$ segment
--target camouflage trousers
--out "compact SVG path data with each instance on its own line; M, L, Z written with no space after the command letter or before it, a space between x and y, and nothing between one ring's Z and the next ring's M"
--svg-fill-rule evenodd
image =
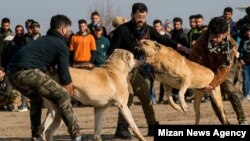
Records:
M129 90L130 96L129 94L128 104L127 104L129 108L133 103L133 97L136 96L137 96L140 101L141 102L143 111L148 125L154 125L156 122L155 114L154 111L153 106L151 102L150 95L150 84L151 86L150 76L144 75L143 76L138 72L135 71L130 73L127 79L128 81ZM123 117L121 113L119 111L118 120L118 124L121 123L126 123L126 121Z
M26 96L31 99L31 103L35 101L39 101L39 98L41 101L41 97L44 97L51 101L59 108L60 114L65 124L68 128L68 131L71 136L72 139L79 136L79 127L77 123L77 121L73 114L73 110L72 108L70 95L68 95L67 91L60 85L55 81L49 77L49 76L38 69L29 69L31 70L26 70L14 72L10 72L9 71L8 76L12 85L19 91ZM39 107L33 107L34 108L40 108L38 104L37 106ZM40 119L36 121L40 122L40 120ZM31 112L32 112L32 106L31 108ZM40 125L40 123L35 124Z
M234 81L236 77L237 69L237 68L236 64L233 64L231 68L230 72L225 80L221 85L221 89L222 93L223 93L227 94L228 98L230 101L234 110L236 113L238 121L246 121L246 117L242 106L241 100L239 94L236 89L234 85ZM212 102L212 105L214 108L213 104Z
M6 96L0 97L0 107L4 107L3 108L9 105L13 106L16 111L20 102L20 96L21 96L20 92L17 92L19 91L13 89L10 94Z

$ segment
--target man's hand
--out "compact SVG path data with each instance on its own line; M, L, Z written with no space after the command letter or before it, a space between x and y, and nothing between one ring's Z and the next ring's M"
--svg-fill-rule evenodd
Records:
M177 45L177 50L180 51L187 53L185 54L190 54L191 51L192 50L180 44Z
M240 63L243 65L245 65L244 59L243 61L241 58Z
M215 89L212 87L214 86L208 85L203 88L201 90L205 92L209 92Z
M73 84L71 83L67 85L62 86L68 91L66 92L70 93L68 94L72 96L73 94Z

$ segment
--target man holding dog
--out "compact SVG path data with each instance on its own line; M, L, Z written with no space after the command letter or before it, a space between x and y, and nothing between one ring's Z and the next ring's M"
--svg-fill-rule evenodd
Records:
M73 87L71 77L69 73L69 66L68 62L69 54L68 48L65 39L69 37L70 29L71 22L69 18L63 15L56 15L51 18L50 27L48 31L46 36L35 41L25 46L16 53L13 58L10 62L8 66L8 76L13 86L17 88L21 93L26 95L29 98L35 101L40 98L44 97L51 101L59 108L61 116L68 129L68 131L73 141L81 141L82 138L79 132L79 126L75 117L74 116L72 107L70 97L73 93ZM49 71L50 67L57 65L58 69L58 73L60 80L60 84L50 78L50 76L46 75L46 72ZM39 119L38 123L32 123L31 127L32 133L32 141L37 141L39 137L38 130L39 125L41 124Z
M185 47L179 44L167 37L162 36L151 26L146 23L147 16L148 14L148 10L146 5L142 3L135 3L132 7L131 20L121 25L114 31L114 35L111 41L109 49L107 54L111 54L115 48L120 48L128 50L134 53L135 57L138 59L140 58L140 54L136 52L136 47L138 43L141 39L149 39L154 40L167 46L170 46L176 49L186 51ZM152 74L151 68L147 65L138 69L138 74L137 71L132 72L128 79L130 85L129 90L130 94L128 104L129 108L132 104L133 100L133 93L140 99L145 116L147 121L148 127L148 136L153 136L154 129L154 125L158 124L155 118L155 114L153 108L153 107L150 103L149 87L150 87L150 78ZM131 139L132 137L128 129L128 124L119 112L118 123L115 135L116 137L126 139ZM138 91L132 91L137 90L138 86L141 89ZM132 85L131 87L130 82Z
M193 61L205 66L206 67L211 69L215 74L214 78L211 83L203 88L203 92L209 92L207 93L213 92L221 96L220 89L220 85L229 95L229 99L236 113L239 124L246 124L246 117L239 97L237 92L233 85L233 82L236 71L235 63L237 60L237 45L234 39L230 35L228 31L228 25L226 22L226 20L220 17L214 17L209 23L208 28L195 43L190 53L190 59ZM222 123L222 118L221 118L218 110L213 100L211 100L212 106L217 116Z

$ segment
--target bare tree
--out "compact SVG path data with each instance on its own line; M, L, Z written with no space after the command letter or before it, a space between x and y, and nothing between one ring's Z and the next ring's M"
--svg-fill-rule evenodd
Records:
M91 6L89 10L89 14L91 17L91 13L94 11L96 11L100 14L101 20L100 22L105 26L108 33L113 29L112 24L112 20L115 16L120 15L120 12L119 7L116 6L108 0L98 0L93 4L92 8Z

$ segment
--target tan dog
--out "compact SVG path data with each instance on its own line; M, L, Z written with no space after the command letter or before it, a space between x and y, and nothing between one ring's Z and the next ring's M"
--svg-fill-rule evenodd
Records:
M198 89L202 88L207 85L212 81L214 77L214 73L209 69L205 67L194 62L190 61L176 51L170 47L165 46L150 40L141 40L138 48L142 51L145 56L145 62L151 65L154 71L155 78L164 85L164 88L166 92L171 106L175 109L181 112L183 111L187 111L187 107L184 96L187 89L192 88L197 89L194 91L200 94L194 94L195 98L195 102L196 122L197 125L199 123L200 113L200 108L199 110L201 99L204 94ZM223 105L221 95L215 95L213 91L211 95L218 108L226 125L227 121L225 115L223 111ZM180 103L181 107L174 102L172 96L172 88L179 89L179 93Z
M128 51L121 49L116 49L107 60L104 65L95 68L91 70L82 69L70 68L70 73L72 78L74 89L74 93L73 97L77 100L83 103L94 107L95 119L95 125L94 140L101 140L101 136L102 122L104 115L105 110L112 104L116 104L119 109L133 130L140 140L146 141L138 129L136 125L129 109L127 105L129 95L128 88L127 79L128 73L132 70L136 63L133 54ZM60 114L56 111L56 107L55 107L49 103L51 102L45 99L46 104L49 108L48 113L45 120L40 129L40 132L43 139L48 140L53 140L53 135L56 129L60 126L61 122L60 116L57 115ZM54 121L50 120L55 117Z

